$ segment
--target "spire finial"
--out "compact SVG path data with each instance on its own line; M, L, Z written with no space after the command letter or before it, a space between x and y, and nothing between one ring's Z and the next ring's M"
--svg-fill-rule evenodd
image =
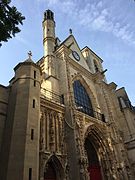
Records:
M53 20L54 22L54 13L50 10L49 9L45 11L44 16L44 20Z
M28 55L28 56L31 61L32 57L32 52L30 51L29 50Z
M70 27L69 32L71 35L72 33L72 29Z

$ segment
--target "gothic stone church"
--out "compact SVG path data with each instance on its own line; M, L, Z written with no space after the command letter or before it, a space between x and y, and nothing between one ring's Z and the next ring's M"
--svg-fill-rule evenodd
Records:
M7 87L0 85L0 180L135 180L135 109L131 104L127 94L124 88L116 89L117 85L113 82L108 84L105 77L105 71L102 66L103 60L97 55L87 46L82 49L80 49L71 31L69 37L61 43L59 39L55 36L55 26L54 15L52 11L48 10L44 13L43 26L43 37L44 56L36 63L33 62L30 53L28 59L18 64L14 69L15 75L10 81Z

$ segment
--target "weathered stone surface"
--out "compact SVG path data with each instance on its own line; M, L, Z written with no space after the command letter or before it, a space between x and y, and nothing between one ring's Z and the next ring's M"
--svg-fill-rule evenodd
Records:
M15 77L10 81L10 85L7 87L0 85L0 180L43 180L49 178L60 180L86 180L90 179L92 172L92 166L96 165L103 180L135 180L135 174L135 111L129 100L128 96L124 88L116 90L117 85L114 83L107 84L102 65L103 60L98 56L87 46L81 50L72 34L63 42L59 45L56 41L55 32L55 25L53 13L47 9L43 23L43 32L44 56L36 64L32 60L19 63L15 68ZM81 84L82 92L76 97L74 84L77 80ZM92 114L88 113L88 107L85 106L87 96L92 105ZM80 105L75 98L79 98L84 92L88 95L82 97Z

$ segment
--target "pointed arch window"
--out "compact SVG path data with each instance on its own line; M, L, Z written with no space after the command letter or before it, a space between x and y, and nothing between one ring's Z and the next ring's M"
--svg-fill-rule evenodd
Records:
M92 104L89 96L88 95L87 91L86 90L83 86L79 80L75 80L77 81L74 81L73 85L74 95L75 103L78 110L87 114L91 116L94 116L93 111Z

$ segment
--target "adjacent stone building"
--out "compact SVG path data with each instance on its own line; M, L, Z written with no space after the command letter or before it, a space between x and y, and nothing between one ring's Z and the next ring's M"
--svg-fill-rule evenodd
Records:
M31 53L29 53L29 58L23 62L20 62L14 69L15 75L10 81L9 86L0 85L0 180L135 180L135 109L131 104L127 94L124 88L116 89L117 85L113 82L108 84L105 77L105 71L102 66L103 60L98 56L87 46L81 50L78 45L71 31L69 37L61 43L55 35L55 26L54 15L52 11L48 10L44 13L43 28L43 37L44 56L35 64L31 58Z

